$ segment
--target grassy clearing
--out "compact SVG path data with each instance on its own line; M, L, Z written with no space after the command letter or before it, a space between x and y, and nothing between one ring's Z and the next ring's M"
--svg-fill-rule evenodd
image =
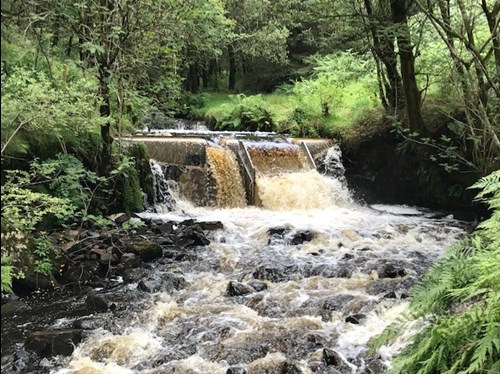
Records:
M225 121L235 115L235 108L241 104L241 98L246 99L246 104L252 103L254 107L259 106L269 113L275 130L281 132L288 132L294 135L323 136L328 136L350 127L371 112L378 111L379 106L375 94L365 91L359 83L354 82L344 88L342 96L336 98L334 107L330 107L328 114L323 113L320 98L313 94L309 95L300 95L293 93L276 92L269 94L249 95L214 92L205 92L197 95L202 99L203 106L195 110L196 118L209 119L215 124L216 128L222 128Z

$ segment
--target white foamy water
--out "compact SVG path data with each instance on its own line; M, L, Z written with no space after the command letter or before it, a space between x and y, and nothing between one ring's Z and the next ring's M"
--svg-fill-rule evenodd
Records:
M96 330L80 345L58 373L225 373L229 367L241 367L251 374L292 372L311 373L328 371L323 349L334 350L338 356L337 369L343 373L362 373L367 364L365 355L370 341L405 310L410 289L432 263L462 232L455 221L448 219L432 219L411 207L377 206L373 209L355 204L342 183L312 171L257 177L257 189L262 207L228 208L197 207L177 197L177 211L163 214L143 212L142 217L179 222L191 218L201 221L222 221L224 229L205 233L212 242L207 246L192 249L187 259L168 262L150 271L159 277L174 274L186 280L183 287L147 294L141 302L120 314L108 316L114 321L114 328ZM388 366L393 355L405 345L402 340L381 349L382 362ZM253 291L239 296L232 296L227 292L230 281L242 283Z

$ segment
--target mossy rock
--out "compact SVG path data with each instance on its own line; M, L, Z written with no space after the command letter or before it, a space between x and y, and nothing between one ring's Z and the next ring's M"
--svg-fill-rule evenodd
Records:
M129 251L139 256L142 260L147 262L152 261L158 258L162 257L162 250L159 244L153 241L149 240L140 240L129 244Z

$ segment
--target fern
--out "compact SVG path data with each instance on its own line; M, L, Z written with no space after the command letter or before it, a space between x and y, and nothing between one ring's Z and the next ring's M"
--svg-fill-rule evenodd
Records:
M4 293L10 292L12 287L12 278L14 270L14 266L12 266L11 260L10 258L6 256L2 256L1 259L1 292Z
M482 179L471 187L481 189L477 196L488 204L492 211L491 217L480 224L472 237L449 248L443 258L434 265L419 284L412 291L411 313L414 318L423 317L430 322L429 326L414 336L412 341L394 361L392 372L397 373L406 373L429 374L434 373L453 374L500 373L500 177L500 170ZM395 327L391 326L391 332L387 331L380 339L394 338L393 331Z

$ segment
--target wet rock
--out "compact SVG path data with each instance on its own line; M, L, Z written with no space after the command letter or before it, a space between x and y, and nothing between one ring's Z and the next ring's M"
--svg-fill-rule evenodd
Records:
M149 262L161 257L162 255L162 250L159 244L153 241L149 240L143 240L137 241L129 244L129 251L136 254L138 256L144 261Z
M392 264L384 264L379 270L378 268L378 273L380 278L389 278L404 277L407 273L405 269L396 265Z
M322 310L323 309L331 311L339 311L346 307L348 303L352 301L355 297L354 295L346 294L340 294L338 295L332 296L327 298L323 300L322 306Z
M29 335L25 343L25 347L27 350L36 352L41 357L49 357L59 355L68 356L72 354L75 346L77 344L82 340L82 331L78 329L72 329L68 330L42 331L35 332Z
M318 374L341 374L338 370L331 366L327 366L325 362L323 361L313 361L309 363L309 368L313 373Z
M335 265L325 264L321 264L314 266L311 270L310 274L306 274L313 277L318 275L327 278L351 278L353 274L357 271L357 267L353 264L344 261L340 261Z
M292 267L284 268L286 267L268 266L262 266L258 268L253 272L253 278L264 280L268 280L274 282L282 282L287 281L291 279L291 275L296 272L297 269Z
M163 237L156 240L159 245L164 246L169 246L173 244L174 243L173 239L167 236L168 237Z
M102 263L108 263L115 262L116 258L116 257L113 256L113 254L112 250L105 249L99 248L95 248L90 250L90 259L95 260L93 259L97 260Z
M255 291L260 292L267 289L268 288L267 284L261 281L257 280L251 280L246 283L255 290Z
M203 230L200 225L192 225L194 226L182 227L180 228L177 234L176 244L181 247L201 246L205 246L211 243L206 237L203 232Z
M14 352L13 359L13 368L15 371L22 372L26 369L30 356L28 352L23 349L19 349Z
M123 273L123 278L124 282L129 283L133 283L137 282L147 275L147 271L145 269L139 268L133 268L129 269L126 269Z
M52 279L44 275L37 273L31 273L20 279L13 279L12 285L12 289L15 294L19 296L26 296L40 290L46 290L54 288L54 284Z
M143 291L150 293L152 293L157 292L161 290L161 284L158 280L156 282L152 280L142 279L138 284L138 288Z
M252 293L256 291L254 288L246 284L234 281L230 281L228 284L227 288L227 292L229 296L240 296Z
M366 288L367 293L371 295L384 295L393 292L397 295L399 293L403 293L407 294L417 281L415 277L407 276L404 278L390 278L378 279L374 280L367 285Z
M174 290L178 290L184 288L187 284L187 283L184 277L178 274L172 273L167 273L162 276L162 281L164 290L168 290L169 291Z
M93 294L89 294L85 300L85 304L87 308L91 313L96 312L104 312L108 310L111 303L105 298L101 296Z
M164 273L159 276L152 276L147 278L143 278L138 284L138 288L146 292L151 293L163 291L170 292L174 290L178 290L186 286L186 281L181 275L173 273Z
M332 349L327 348L323 348L323 360L327 366L332 366L336 368L338 370L342 372L350 370L350 366L345 362L339 353Z
M393 291L391 291L389 292L383 296L385 298L396 299L397 297L396 293Z
M380 356L379 357L375 357L369 358L365 360L365 373L368 374L378 374L387 372L388 367L384 364Z
M287 226L285 227L280 227L270 228L268 231L269 238L268 241L268 245L273 245L277 244L284 243L285 237L291 230L291 228Z
M169 234L173 233L174 229L173 228L173 223L171 222L161 222L160 224L156 224L153 226L152 227L153 232L157 234Z
M302 370L295 364L290 362L284 362L281 367L280 374L303 374Z
M348 316L345 320L345 322L353 324L359 324L362 319L366 318L366 315L364 314L355 314Z
M208 221L204 222L198 222L198 224L203 230L210 231L220 230L223 229L223 225L222 222L218 221Z
M294 234L290 241L291 245L297 245L305 243L303 242L308 242L312 240L314 238L314 234L309 231L310 230L306 230L304 231L300 231Z
M238 367L231 367L227 369L226 374L247 374L247 372L244 368Z
M1 306L1 315L4 316L12 316L16 314L17 313L30 309L30 307L26 304L25 303L18 300L11 300Z
M141 264L141 259L134 253L127 252L122 255L120 260L121 264L123 264L125 268L132 268L137 266Z

